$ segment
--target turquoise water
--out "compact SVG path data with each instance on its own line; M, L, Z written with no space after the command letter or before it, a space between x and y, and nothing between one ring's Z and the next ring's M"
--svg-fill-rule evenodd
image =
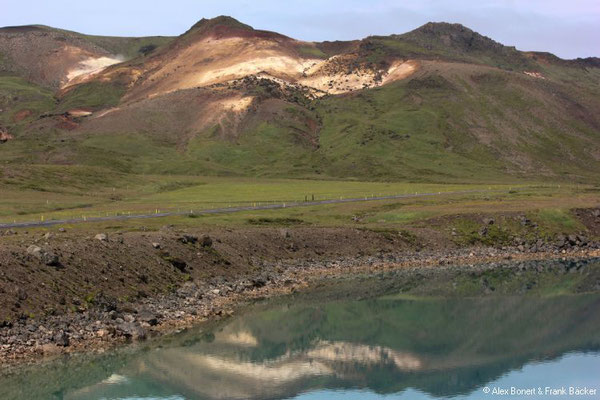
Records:
M306 297L257 306L240 316L211 327L191 331L116 353L87 358L73 358L11 377L0 378L0 399L298 399L495 399L554 399L575 397L557 395L503 396L483 393L484 387L510 389L579 387L600 390L600 295L571 295L544 297L527 296L450 299L409 299L388 294L384 297L361 300L336 299L324 301ZM577 397L588 399L600 398L597 394Z
M556 395L545 394L545 387L549 385L554 388L565 387L577 387L600 388L600 357L596 354L587 354L575 353L566 355L556 360L541 362L533 362L516 371L508 372L500 378L492 382L487 383L484 387L519 388L540 387L544 389L543 395L514 395L498 396L484 393L482 388L465 395L458 395L452 398L459 400L464 399L502 398L507 399L518 399L529 398L533 399L560 398ZM302 394L294 397L294 399L303 400L329 399L334 400L340 399L349 400L382 400L387 399L402 400L406 399L425 400L436 399L438 397L413 389L408 389L400 393L388 394L379 394L363 390L325 390ZM595 399L600 398L600 394L581 397Z

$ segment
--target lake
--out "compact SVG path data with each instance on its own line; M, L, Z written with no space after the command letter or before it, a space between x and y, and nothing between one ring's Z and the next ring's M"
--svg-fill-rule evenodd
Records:
M600 399L600 294L506 295L465 297L413 296L394 292L375 297L361 295L358 301L346 285L344 291L332 296L305 294L268 301L248 308L237 317L103 355L69 358L0 379L0 398L5 399L317 399L477 399L570 398L568 390L589 390L576 398Z

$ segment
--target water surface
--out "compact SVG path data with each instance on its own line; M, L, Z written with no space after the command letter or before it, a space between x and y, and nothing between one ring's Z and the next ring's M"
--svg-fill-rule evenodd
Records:
M537 296L489 296L466 298L408 298L404 295L389 293L381 297L353 300L351 296L326 300L309 296L290 298L256 306L239 316L208 328L194 330L133 349L103 356L71 359L0 380L0 399L256 399L402 399L569 398L557 396L494 396L483 393L485 387L518 388L576 386L600 389L600 294Z

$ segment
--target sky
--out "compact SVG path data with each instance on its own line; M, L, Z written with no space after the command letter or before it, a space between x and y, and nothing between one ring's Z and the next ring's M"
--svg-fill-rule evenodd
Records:
M194 0L153 1L149 0L99 0L95 1L43 0L0 0L0 26L42 24L89 34L120 36L179 35L200 19L226 14L258 29L275 31L297 39L312 41L358 39L371 35L383 35L407 32L431 21L460 23L505 45L515 46L520 50L549 51L563 58L600 56L600 0L351 0L220 0L216 1Z

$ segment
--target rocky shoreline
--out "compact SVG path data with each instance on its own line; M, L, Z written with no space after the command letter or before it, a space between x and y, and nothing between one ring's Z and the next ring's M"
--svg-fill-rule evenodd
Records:
M309 259L258 263L255 274L233 279L225 277L214 278L202 284L187 282L171 293L153 297L146 297L127 305L120 305L113 300L101 296L95 299L94 307L62 315L53 315L39 318L18 320L13 323L5 323L0 328L0 359L5 370L13 366L46 360L61 354L100 351L131 341L139 341L169 333L210 320L215 320L232 315L237 307L255 300L294 292L315 284L323 278L350 276L355 274L394 270L400 272L426 269L430 271L447 268L488 268L491 263L514 261L600 257L600 244L574 236L565 238L553 244L535 243L527 247L521 245L501 248L481 247L427 251L408 251L359 257L342 257L329 261Z

